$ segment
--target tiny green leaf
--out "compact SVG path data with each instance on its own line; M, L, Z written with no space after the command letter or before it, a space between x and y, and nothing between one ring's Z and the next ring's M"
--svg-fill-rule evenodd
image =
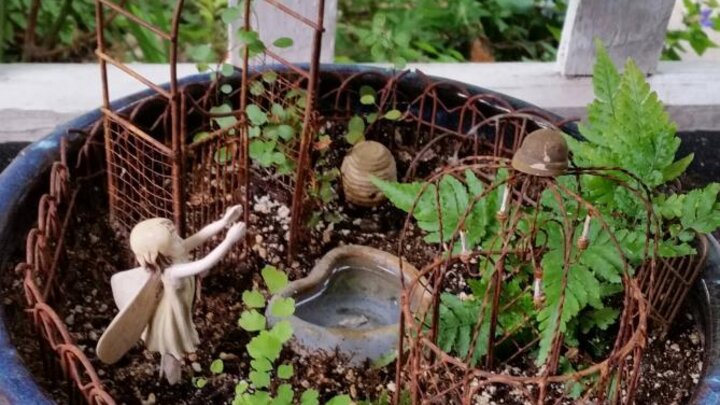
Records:
M279 357L282 347L281 341L267 331L263 330L248 343L246 347L249 355L255 359L261 358L265 358L271 361L275 361Z
M279 119L284 119L286 115L286 112L282 105L281 105L277 103L273 103L271 110L272 115L278 118Z
M372 87L368 86L361 86L359 91L361 104L366 105L371 105L375 103L376 95L376 91Z
M256 389L254 393L250 394L244 394L238 404L233 403L233 405L271 405L272 398L269 392L261 390Z
M365 140L364 134L362 133L349 133L345 136L346 140L349 144L353 145L361 141Z
M294 369L292 365L293 364L283 364L278 367L277 374L278 378L286 380L291 378L294 374Z
M292 326L290 322L286 320L282 320L274 325L270 331L270 334L277 338L281 343L287 342L293 335L293 330Z
M200 131L202 132L197 132L193 137L193 143L199 142L203 140L208 138L210 135L210 133L206 131Z
M210 68L209 64L205 62L200 62L196 64L196 69L197 67L198 72L205 72L209 70Z
M263 308L265 305L265 301L264 296L260 292L253 290L252 291L248 290L248 291L243 292L242 298L243 302L247 307L252 308Z
M239 320L238 321L238 325L245 330L250 332L259 331L264 329L266 324L266 320L264 316L254 309L248 311L243 311Z
M278 76L276 72L270 70L268 71L263 72L262 76L262 80L269 84L273 84L277 79Z
M215 359L211 364L210 367L210 371L214 374L220 374L223 372L224 368L224 364L223 360L219 359Z
M348 124L348 128L350 133L354 132L363 133L365 129L365 123L362 117L356 115L351 118Z
M257 96L264 94L265 90L265 88L262 82L258 81L255 81L250 84L249 91L252 95Z
M371 105L375 103L375 100L374 96L370 95L364 95L366 96L361 96L360 100L361 104L366 105Z
M283 140L287 141L293 138L295 132L292 126L285 124L283 124L278 127L278 134Z
M251 104L246 107L246 113L250 122L254 125L264 125L267 121L267 114L258 106L254 104Z
M687 168L694 159L694 154L692 153L681 159L674 162L663 169L662 173L664 181L670 181L675 179L684 173Z
M348 123L348 132L345 137L348 143L352 145L360 141L364 140L365 123L362 117L356 115L352 117Z
M219 128L224 129L232 127L237 123L237 119L234 115L229 115L232 111L232 107L228 104L224 104L217 106L213 107L209 110L211 114L216 114L224 116L213 117L213 121Z
M267 388L270 384L270 375L268 372L252 371L249 374L249 379L256 388Z
M275 294L284 288L288 283L288 278L286 274L275 267L271 265L266 265L261 271L261 275L271 294Z
M286 298L277 298L272 304L271 311L272 315L280 318L285 317L289 317L294 313L295 309L295 299L288 297Z
M280 37L273 42L273 45L279 48L286 48L291 47L294 43L293 39L288 37Z
M319 405L319 392L313 389L308 389L301 395L300 402L301 405Z
M290 384L282 384L278 386L276 396L271 405L288 405L292 404L292 401L294 396L294 392Z
M229 94L231 93L233 89L231 85L227 84L223 84L220 88L220 91L225 94Z
M261 372L266 372L271 371L273 367L271 362L268 359L264 358L259 358L251 361L251 366L253 370Z
M247 30L244 28L240 28L237 32L236 36L240 44L247 45L259 40L259 37L257 32L251 30Z
M339 395L332 398L327 402L326 401L326 405L349 405L353 402L352 401L350 396L345 394L346 395Z
M384 115L385 120L386 119L391 120L397 120L401 118L403 113L398 110L394 109L389 111Z
M235 6L236 7L229 7L222 11L221 18L223 22L227 25L231 24L231 23L239 18L241 14L241 10L239 7Z
M241 395L245 393L249 387L249 385L246 381L242 380L243 381L239 381L235 388L235 394L237 395Z
M231 76L234 72L234 66L231 64L225 63L221 65L220 72L223 76L227 77Z
M199 377L197 378L193 378L192 383L193 381L193 384L196 388L201 389L207 385L207 379L203 377Z
M209 44L201 44L203 45L191 46L187 48L187 53L191 60L195 62L208 62L212 60L213 54L212 46Z
M264 141L260 139L253 139L250 144L249 151L250 157L259 164L264 167L270 167L275 160L274 151L275 151L276 141L274 140Z

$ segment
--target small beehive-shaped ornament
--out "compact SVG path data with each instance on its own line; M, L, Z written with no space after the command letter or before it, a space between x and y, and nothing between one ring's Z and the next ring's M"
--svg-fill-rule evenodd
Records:
M512 162L512 167L517 170L524 173L536 176L547 177L553 177L563 174L568 167L568 145L561 132L553 129L544 128L534 131L526 136L522 144L513 157Z
M373 176L386 181L397 181L397 171L395 159L389 149L379 142L371 141L364 141L355 145L345 157L342 163L341 170L343 186L346 199L356 205L368 207L377 206L385 200L385 195L370 181Z

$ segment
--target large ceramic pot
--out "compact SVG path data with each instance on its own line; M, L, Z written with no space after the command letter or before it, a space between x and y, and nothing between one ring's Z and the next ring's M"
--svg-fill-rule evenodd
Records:
M80 134L68 132L69 129L89 127L101 118L101 111L94 110L57 128L46 137L26 148L0 176L0 270L10 270L9 264L18 259L14 254L23 243L26 235L36 217L39 194L46 185L51 164L59 157L61 137L67 139L69 148L76 149L82 144L83 138ZM720 403L720 245L711 237L711 246L708 258L708 264L701 278L690 294L694 306L701 316L699 321L705 335L706 351L705 370L693 403L707 405ZM0 305L0 404L48 404L52 403L30 374L9 338ZM321 70L325 74L340 76L368 73L367 80L372 81L375 76L389 73L383 70L345 66L324 65ZM399 79L405 92L420 92L431 82L441 80L410 72ZM480 88L455 82L470 95L485 95L503 100L516 109L532 107L518 100ZM439 109L433 117L422 117L440 125L459 121L458 115ZM153 94L149 90L116 101L112 107L119 110ZM437 93L441 101L452 104L457 96L457 91L440 89ZM180 84L205 83L209 80L204 74L183 79ZM565 125L562 130L574 136L579 136L575 125ZM550 117L557 119L553 114L545 112ZM360 75L360 81L365 80L366 76Z

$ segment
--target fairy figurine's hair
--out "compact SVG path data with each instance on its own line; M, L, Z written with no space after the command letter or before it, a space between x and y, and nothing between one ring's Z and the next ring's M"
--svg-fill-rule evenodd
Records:
M141 222L136 225L131 232L130 237L130 246L139 264L143 267L150 269L160 269L168 266L179 259L184 259L187 254L186 250L183 245L183 240L178 234L172 221L164 218L153 218Z

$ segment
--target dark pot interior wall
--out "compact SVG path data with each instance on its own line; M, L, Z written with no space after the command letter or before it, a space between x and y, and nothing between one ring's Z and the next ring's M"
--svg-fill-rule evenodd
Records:
M692 132L680 133L682 143L679 152L679 156L684 156L689 153L694 153L695 157L693 162L688 169L686 173L688 177L686 182L690 186L695 187L712 182L720 182L720 159L718 158L720 154L720 132L700 131Z

